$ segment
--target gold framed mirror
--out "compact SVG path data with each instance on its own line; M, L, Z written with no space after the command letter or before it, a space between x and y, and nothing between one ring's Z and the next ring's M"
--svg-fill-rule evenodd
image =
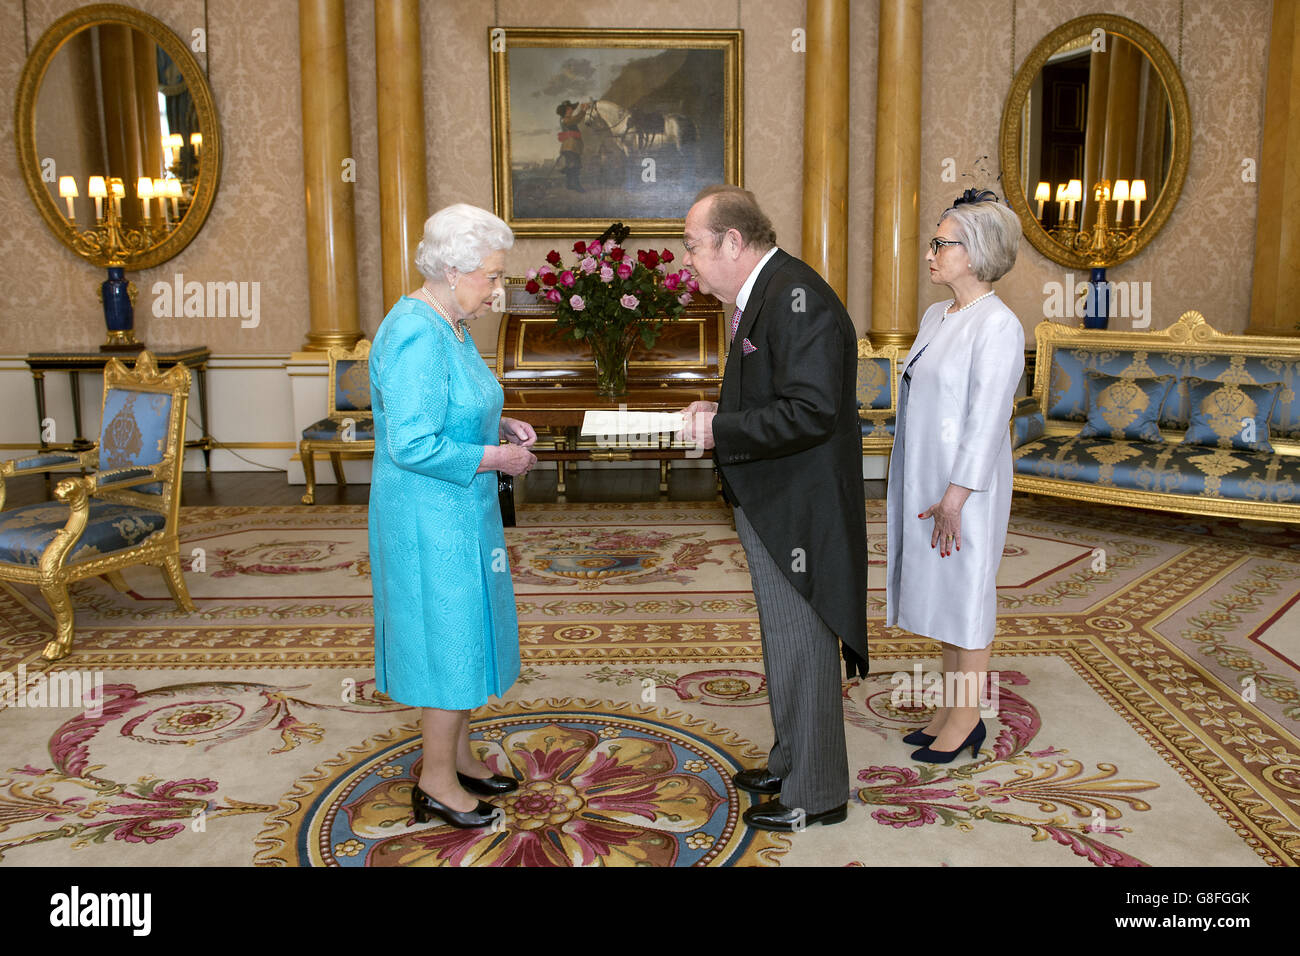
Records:
M1187 172L1191 140L1190 115L1186 91L1174 62L1155 36L1136 22L1109 13L1078 17L1053 30L1035 47L1017 72L1004 108L1000 134L1000 161L1006 198L1021 220L1026 238L1049 260L1076 269L1113 267L1139 253L1166 222L1180 194Z
M145 269L173 258L197 235L213 205L219 183L222 146L215 105L204 72L186 44L155 17L116 3L82 7L58 19L37 41L22 71L16 98L15 135L19 163L26 186L44 221L65 246L95 265Z

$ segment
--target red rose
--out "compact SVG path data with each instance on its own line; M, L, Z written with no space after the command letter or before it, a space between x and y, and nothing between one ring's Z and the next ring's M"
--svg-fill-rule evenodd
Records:
M616 247L608 252L608 258L614 262L621 262L625 255L625 250L620 247Z
M661 261L665 263L671 263L675 258L673 254L670 250L664 249L660 255Z
M528 294L535 294L539 292L540 286L538 282L534 280L528 280L525 285L525 289Z
M546 255L546 260L553 265L559 265L561 258L560 254L556 250L552 250Z
M549 287L556 285L558 278L554 272L544 274L541 276L543 284Z
M644 264L646 261L646 254L645 250L637 250L637 256L638 262Z
M578 241L573 246L573 250L576 254L585 255L587 248L587 244L582 241Z
M653 250L648 250L646 254L644 262L647 268L653 269L656 268L660 260L659 254Z

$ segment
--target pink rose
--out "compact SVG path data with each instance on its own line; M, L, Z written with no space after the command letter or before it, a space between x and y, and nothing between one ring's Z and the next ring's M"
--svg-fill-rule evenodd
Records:
M567 287L572 287L575 282L575 277L572 271L566 270L559 275L559 283Z
M585 302L580 295L576 294L570 297L569 302L570 307L575 311L583 311L585 308Z
M630 294L626 294L620 298L620 304L625 308L631 310L637 309L639 305L639 300L634 296Z
M531 268L527 272L527 278L530 280L535 280L538 275L538 270Z
M666 276L663 283L664 287L667 291L675 291L680 284L680 279L678 275L674 273Z
M562 297L558 290L554 288L550 288L545 294L547 299L554 304L558 304L562 301Z
M686 279L685 283L688 290L693 293L699 291L699 286L698 281L692 277Z
M612 267L605 265L600 268L600 278L602 282L607 283L611 282L614 276L614 271Z
M617 274L620 279L626 279L630 277L633 271L633 267L628 262L621 262L617 267Z
M677 302L683 306L687 305L692 301L692 296L690 292L685 292L678 296Z
M587 246L587 254L591 256L600 256L602 252L602 247L599 241L592 241Z
M580 267L583 273L588 274L595 272L598 266L597 260L590 256L589 256L581 260Z

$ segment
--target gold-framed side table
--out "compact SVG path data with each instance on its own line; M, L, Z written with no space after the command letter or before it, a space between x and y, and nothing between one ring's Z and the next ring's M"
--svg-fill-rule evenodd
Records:
M102 373L109 360L116 357L129 365L134 362L134 352L90 351L58 351L29 353L26 360L33 376L36 393L38 431L41 435L40 451L59 450L82 451L95 445L82 435L80 373L94 371ZM202 437L186 441L186 448L199 448L203 452L206 471L210 471L210 454L214 444L208 430L206 372L211 353L206 346L196 346L176 350L152 352L161 371L180 364L193 370L197 378L198 405ZM65 371L69 373L76 438L70 443L45 443L43 424L46 418L44 379L47 371Z

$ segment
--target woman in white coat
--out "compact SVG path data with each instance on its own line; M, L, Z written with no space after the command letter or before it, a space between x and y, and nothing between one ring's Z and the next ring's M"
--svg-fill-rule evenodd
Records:
M949 287L953 298L928 307L904 364L888 484L887 624L941 641L945 700L926 727L905 737L907 743L923 745L912 758L944 764L969 747L974 758L987 735L979 712L996 624L996 577L1007 532L1013 480L1009 425L1014 397L1024 367L1024 334L1020 321L995 294L991 284L1009 271L1015 262L1021 230L1017 216L991 193L969 190L940 219L927 256L931 282Z

